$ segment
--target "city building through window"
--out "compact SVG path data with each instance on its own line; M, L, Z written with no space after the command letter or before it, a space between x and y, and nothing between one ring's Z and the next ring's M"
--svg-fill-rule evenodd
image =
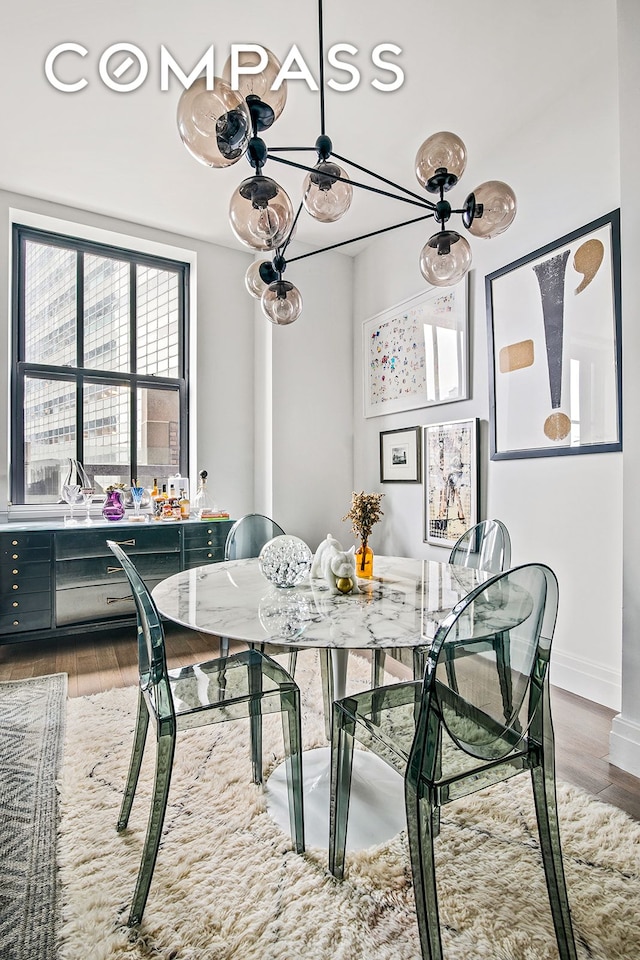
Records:
M74 460L80 463L97 494L113 483L152 485L154 479L187 472L187 318L188 264L17 225L13 229L13 334L11 499L13 503L55 503Z

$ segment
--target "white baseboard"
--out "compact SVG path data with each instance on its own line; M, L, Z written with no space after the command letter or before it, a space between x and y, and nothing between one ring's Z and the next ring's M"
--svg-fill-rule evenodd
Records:
M550 682L554 685L614 710L621 710L621 677L620 672L582 658L553 650L550 667Z
M640 726L637 722L626 719L620 714L613 719L610 737L610 747L609 762L635 776L640 778Z

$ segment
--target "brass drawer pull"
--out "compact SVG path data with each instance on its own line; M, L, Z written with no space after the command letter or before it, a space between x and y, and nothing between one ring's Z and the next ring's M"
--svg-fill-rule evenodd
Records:
M17 545L18 545L19 540L12 540L12 545L16 546Z
M13 590L17 590L19 589L19 585L17 584L13 584L12 587Z
M15 620L13 621L13 625L19 625L19 622L21 621Z
M19 574L19 570L17 569L13 569L12 572L13 575L17 575Z
M209 552L207 555L208 558L211 558L212 557L212 553Z
M14 601L12 604L13 607L15 608L19 606L19 602L18 601Z
M123 597L117 597L113 598L109 597L106 598L106 603L109 604L120 602L127 602L133 600L133 595L128 595Z
M116 541L117 544L122 546L123 545L130 545L135 546L136 542L135 538L123 541Z
M212 545L212 541L210 540L208 540L207 543L208 546L211 546Z
M120 566L115 567L109 566L108 565L106 570L107 574L111 574L121 572L123 568Z
M13 554L12 557L13 560L18 559L19 554Z

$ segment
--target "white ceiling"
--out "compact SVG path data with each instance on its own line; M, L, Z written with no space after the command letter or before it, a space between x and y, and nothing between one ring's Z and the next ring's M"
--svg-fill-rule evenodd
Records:
M3 134L0 156L0 188L239 248L226 221L229 199L236 185L251 172L245 159L225 170L212 170L193 160L180 141L174 120L181 87L175 80L168 92L160 92L159 51L163 43L188 73L211 43L216 50L216 74L221 73L231 43L260 42L282 59L295 42L317 76L317 0L222 2L150 0L24 0L12 3L0 40L0 94ZM439 129L453 130L465 140L469 158L465 180L454 199L461 202L475 183L474 166L499 152L500 143L522 130L528 116L541 113L557 90L587 74L597 55L598 28L615 19L616 0L393 0L324 0L325 48L340 41L358 46L362 80L353 92L326 92L326 127L337 152L413 190L419 189L412 170L416 150L425 138ZM352 208L341 222L328 226L301 218L296 238L319 247L420 214L415 208L356 191ZM264 136L271 145L312 145L319 132L319 96L301 82L291 82L284 114ZM149 74L142 88L125 94L108 90L98 78L98 58L110 44L123 41L138 45L149 59ZM370 64L370 50L380 42L396 42L403 50L397 61L405 71L404 85L395 93L379 93L369 85L374 76L387 80ZM53 46L66 41L80 43L90 51L85 59L69 55L59 61L61 77L70 81L85 74L90 84L78 94L57 92L45 79L43 61ZM268 162L265 172L283 184L297 206L303 174ZM491 175L509 182L509 170L492 168ZM327 77L345 78L327 67Z

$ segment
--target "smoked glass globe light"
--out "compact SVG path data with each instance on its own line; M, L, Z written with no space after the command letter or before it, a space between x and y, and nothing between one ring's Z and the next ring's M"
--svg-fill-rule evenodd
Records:
M353 194L353 186L335 177L348 178L346 172L338 165L329 161L320 161L315 167L313 172L306 176L303 186L303 204L310 215L320 222L333 222L341 218L347 211L351 205Z
M277 325L287 325L297 320L302 311L302 298L298 289L290 282L280 279L269 285L262 295L261 301L264 314L271 322Z
M416 177L421 185L432 192L439 190L439 183L433 182L438 172L444 169L454 178L452 182L443 184L445 190L449 189L462 175L466 167L467 155L465 144L458 136L450 132L444 131L434 134L424 141L417 153L415 163Z
M256 250L273 250L281 244L290 232L294 217L292 203L286 192L271 178L259 174L243 181L232 195L229 208L230 224L235 235L242 243Z
M438 287L450 286L455 284L465 275L471 264L472 258L471 249L466 239L454 231L442 231L430 238L422 249L419 262L422 275L432 285Z
M463 215L463 220L472 235L482 238L492 238L502 233L510 226L514 219L517 211L517 204L514 192L507 184L501 181L492 180L483 183L477 187L467 200L467 204L472 198L476 206L482 204L482 214L473 218L471 223L467 225L467 221Z
M206 77L199 77L189 88L184 90L179 100L177 111L178 130L183 143L194 158L206 165L216 168L226 167L236 162L246 151L251 133L251 125L249 111L244 99L232 90L222 79L214 77L214 90L206 90Z
M281 64L272 52L266 48L262 48L266 56L266 64L259 73L249 74L240 74L237 83L237 92L243 98L250 96L255 96L270 106L274 114L272 122L280 116L286 103L287 95L287 82L283 81L278 90L273 91L272 87L281 68ZM261 55L259 51L240 51L238 55L238 64L240 68L259 67L261 60ZM232 80L231 73L232 62L230 57L227 61L223 70L223 80L230 85Z
M262 264L266 263L270 265L270 261L262 260L256 260L250 265L245 274L245 285L247 290L251 296L257 299L261 299L263 293L266 289L268 285L262 278L259 271Z

